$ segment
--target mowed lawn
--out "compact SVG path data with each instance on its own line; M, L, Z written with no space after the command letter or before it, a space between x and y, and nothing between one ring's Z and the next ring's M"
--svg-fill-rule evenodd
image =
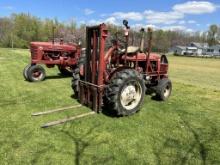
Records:
M170 77L173 82L173 94L167 102L160 102L153 100L148 94L145 98L143 107L140 112L132 116L121 118L113 117L103 114L99 114L83 118L66 124L45 129L40 128L41 125L47 122L91 111L85 107L41 117L31 117L32 112L45 111L50 109L73 105L77 104L77 101L71 98L72 92L70 85L71 78L61 78L58 74L57 68L51 69L47 69L47 79L39 83L31 83L24 81L22 74L23 68L29 63L29 50L11 49L0 49L0 160L0 164L26 165L27 164L49 164L53 165L60 164L64 165L75 164L132 164L163 164L168 165L172 164L176 165L181 164L220 164L220 59L205 59L178 57L170 56Z

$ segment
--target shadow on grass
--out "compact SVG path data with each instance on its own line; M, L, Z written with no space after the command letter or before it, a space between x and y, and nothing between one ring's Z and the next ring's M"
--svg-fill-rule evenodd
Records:
M107 107L104 107L103 105L102 109L102 113L106 116L113 118L119 118L122 116L118 116L116 111L113 111Z
M73 151L71 152L65 152L65 154L72 156L74 160L74 164L78 165L83 164L105 164L115 159L114 156L108 155L104 156L103 157L101 153L97 153L94 149L93 152L89 152L89 147L95 147L97 148L104 144L108 143L105 141L97 141L98 137L95 133L97 127L99 126L95 125L93 127L89 127L88 130L79 132L80 131L76 131L76 128L72 125L74 125L74 121L68 128L66 123L62 128L63 129L59 129L56 127L49 128L46 130L55 136L59 136L67 140L72 142L73 143L69 146L74 145ZM32 162L32 163L36 163L41 157L41 156L47 152L52 149L54 152L59 153L64 153L62 147L60 150L54 149L57 147L47 144L42 144L42 150L36 153L36 155Z
M216 125L210 121L209 122L211 123L209 128L210 130L208 134L204 134L202 131L197 128L193 127L193 126L187 119L185 115L179 114L178 114L184 127L192 136L192 140L190 142L189 140L187 144L184 144L179 140L172 137L164 137L165 140L161 148L154 148L154 153L158 165L163 164L162 156L164 159L164 155L166 157L172 158L174 159L172 163L173 164L177 164L184 165L189 163L188 161L192 160L192 158L199 159L203 165L210 164L215 164L215 163L219 164L220 162L215 162L217 161L208 159L208 154L211 150L208 146L208 144L214 140L216 138L218 138ZM165 151L168 149L174 149L175 151L175 158L174 155Z
M76 99L79 104L80 102L78 100L78 96L74 94L73 93L70 97L73 99Z
M159 102L163 102L158 96L154 95L152 95L151 97L151 101L152 100Z
M146 89L145 95L152 97L151 98L151 100L158 101L158 102L162 102L162 100L156 95L155 90L151 89L147 90Z
M101 113L102 113L107 116L113 118L119 118L120 116L119 117L115 111L113 111L107 107L106 108L103 104L102 109ZM78 98L79 97L74 94L73 93L70 97L73 99L76 99L79 104L80 104L80 102Z
M72 77L67 75L63 75L59 73L56 75L50 75L45 77L45 80L58 79L68 78Z

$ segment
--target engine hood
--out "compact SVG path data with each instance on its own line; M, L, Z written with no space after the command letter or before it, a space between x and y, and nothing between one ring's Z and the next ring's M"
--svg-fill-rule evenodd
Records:
M145 53L138 53L137 58L138 61L145 61L147 57ZM150 53L150 60L156 60L160 59L160 55L156 53ZM127 60L134 61L136 60L136 54L129 54L131 55L127 55ZM125 59L125 56L123 56L122 59Z
M41 47L41 49L51 51L75 51L78 49L76 48L77 46L73 44L67 44L63 43L65 44L55 43L54 44L51 42L31 42L30 45L32 49L32 47L39 48Z

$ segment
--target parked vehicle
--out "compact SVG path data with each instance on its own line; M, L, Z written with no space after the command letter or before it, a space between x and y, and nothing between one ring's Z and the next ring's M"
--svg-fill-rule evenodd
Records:
M57 66L61 74L65 76L70 75L72 75L72 70L75 69L78 59L81 53L81 46L76 44L69 44L65 43L64 44L62 40L58 43L52 42L31 42L30 45L31 58L30 63L24 68L23 73L24 78L28 81L32 82L36 82L44 80L46 76L46 74L45 69L39 64L45 65L49 68L54 68L52 67Z
M140 109L143 102L146 90L150 90L156 93L157 98L164 101L168 99L171 94L172 88L172 83L168 76L168 61L165 55L161 56L155 53L151 53L152 29L148 28L148 45L147 52L144 52L143 46L145 33L143 29L141 31L142 35L140 47L128 46L129 32L130 26L129 28L128 23L125 19L123 23L125 27L123 38L117 32L112 41L112 45L105 53L106 47L106 39L108 36L108 30L106 25L102 24L97 26L87 27L86 42L87 44L85 53L81 55L76 68L73 73L72 87L76 96L81 104L91 107L94 111L99 112L101 111L103 107L111 111L116 111L119 116L126 116L134 114Z

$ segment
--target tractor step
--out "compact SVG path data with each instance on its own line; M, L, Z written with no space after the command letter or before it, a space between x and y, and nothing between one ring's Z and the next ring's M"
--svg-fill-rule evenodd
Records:
M74 108L82 107L82 105L75 105L73 106L65 107L51 110L43 112L37 112L32 114L32 116L40 116L49 114L63 111L68 110Z
M41 128L45 128L53 126L58 125L71 121L81 118L91 115L96 114L96 112L88 112L90 113L86 113L71 117L55 121L50 122L45 124L41 126Z

